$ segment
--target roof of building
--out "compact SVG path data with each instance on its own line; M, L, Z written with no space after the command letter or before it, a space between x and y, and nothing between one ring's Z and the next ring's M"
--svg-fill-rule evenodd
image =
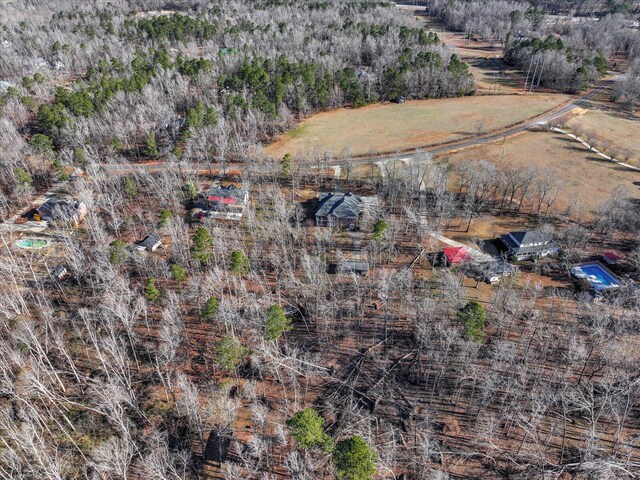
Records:
M232 184L226 186L214 185L210 187L206 194L206 199L211 202L218 202L230 205L242 204L246 200L247 194L246 190L239 188Z
M528 231L521 231L511 232L500 237L504 244L517 254L533 254L538 253L543 250L547 250L553 246L551 239L547 235L535 230Z
M37 208L37 212L43 217L50 217L54 220L71 220L81 209L82 204L76 201L74 201L53 197L48 200Z
M343 273L356 272L369 272L369 266L368 262L364 261L350 260L345 260L340 262L337 268L338 271Z
M471 256L465 247L451 247L443 249L443 253L451 264L459 263L470 260Z
M506 237L510 239L512 244L514 239L517 243L517 246L525 245L529 245L533 244L540 243L544 244L550 241L549 237L537 230L529 230L527 231L519 231L511 232L502 236L504 238Z
M327 217L331 215L337 218L357 218L361 210L361 198L353 193L331 192L333 193L325 193L320 196L318 208L315 215L318 217Z
M609 262L614 263L622 259L622 255L621 255L614 251L606 251L602 253L602 257Z
M512 273L516 270L509 262L503 259L496 259L495 261L485 262L479 265L479 267L485 277L499 276Z
M138 243L139 246L148 247L152 247L156 245L160 242L161 242L161 237L156 233L152 233L148 235L143 239L143 240Z

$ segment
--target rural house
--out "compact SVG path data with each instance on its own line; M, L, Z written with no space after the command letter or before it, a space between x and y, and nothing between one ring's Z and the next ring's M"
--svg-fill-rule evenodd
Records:
M60 199L53 197L36 209L36 214L33 219L53 223L58 222L69 223L76 226L84 219L88 211L86 205L81 202Z
M145 251L144 250L152 252L154 251L162 244L160 236L156 232L146 236L142 241L138 242L136 248L141 251Z
M514 257L518 260L533 259L546 256L552 254L557 253L558 248L548 236L536 230L522 231L511 232L500 237L500 239L506 248L506 252L507 256Z
M239 220L242 216L244 209L247 205L249 196L248 191L233 184L222 186L218 184L213 184L210 189L201 196L196 207L191 214L194 219L214 218L231 219Z
M357 227L360 214L362 210L362 202L360 197L352 193L333 192L321 194L318 207L315 214L317 226L333 226L353 228Z
M202 203L211 210L217 211L234 210L243 210L248 201L248 192L232 184L225 186L217 185L211 186L204 196L203 202Z

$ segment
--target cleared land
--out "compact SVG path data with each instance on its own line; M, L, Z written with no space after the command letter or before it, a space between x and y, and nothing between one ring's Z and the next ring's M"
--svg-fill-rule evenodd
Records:
M617 188L621 186L627 191L630 197L640 199L640 173L631 171L604 160L564 135L539 131L541 132L528 132L506 139L503 156L503 143L490 144L463 150L447 156L448 161L455 164L465 159L485 159L499 166L510 166L514 168L528 168L535 164L540 170L550 168L564 184L555 207L557 209L565 209L570 206L576 212L581 208L591 211Z
M484 131L498 130L541 114L569 100L569 95L534 95L523 96L501 95L410 101L405 104L378 104L356 109L341 109L312 116L274 143L266 147L265 152L273 158L280 158L287 153L297 155L313 151L328 152L337 157L347 150L353 155L393 152L434 145L477 135L480 125Z
M503 62L503 50L501 45L468 38L461 32L454 32L444 29L442 25L433 19L423 16L416 16L420 19L424 20L429 28L437 33L442 43L454 48L455 52L459 57L470 65L470 70L476 81L478 95L503 94L522 94L525 79L522 73Z
M602 110L590 109L585 112L570 119L567 124L571 129L577 132L589 132L593 138L592 142L597 148L606 150L609 154L626 150L630 153L629 160L635 164L640 163L640 119L629 114L613 110Z

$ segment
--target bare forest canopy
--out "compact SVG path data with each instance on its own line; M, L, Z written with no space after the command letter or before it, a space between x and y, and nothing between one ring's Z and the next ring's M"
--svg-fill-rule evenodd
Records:
M441 45L438 37L406 14L399 13L393 3L377 1L261 1L207 2L173 4L167 14L157 15L147 2L142 12L128 2L70 8L62 2L5 4L0 36L0 74L5 90L1 98L3 127L0 144L5 152L0 175L5 194L11 197L18 183L13 174L18 168L26 169L36 179L45 174L35 165L25 165L25 158L35 150L16 135L26 125L52 143L61 158L73 158L73 151L94 149L107 156L149 157L158 152L144 147L144 142L156 135L163 150L186 160L197 153L216 159L249 154L252 148L291 127L296 116L343 106L357 106L400 97L433 98L474 94L474 78L449 47ZM187 120L180 138L166 138L166 127L180 117Z
M529 159L510 165L508 148L525 136L545 143L561 118L538 130L486 145L502 150L502 164L476 158L460 162L419 151L385 163L342 156L340 168L329 168L327 155L311 154L317 165L286 155L278 162L265 158L262 145L306 115L322 110L389 100L462 97L476 93L470 67L422 21L390 2L370 0L95 0L0 0L0 478L15 480L383 480L628 480L640 473L640 196L633 166L625 165L624 185L585 187L579 171L566 177ZM577 2L570 9L597 16L592 29L547 26L544 15L567 8L565 2L435 1L428 8L450 27L505 44L508 59L531 73L527 80L574 91L602 76L612 56L636 57L613 90L616 100L633 109L638 100L640 69L633 28L627 27L637 3ZM570 277L572 266L608 251L620 284L609 294L595 295L583 277ZM526 229L534 252L549 246L551 257L518 260L517 252L488 254L500 248L497 234ZM609 173L625 163L605 160L559 136L586 169ZM592 210L564 203L568 185L593 196ZM452 269L442 247L451 246L460 262ZM480 122L472 135L487 133ZM499 284L482 283L498 274Z
M638 23L637 2L626 3L619 9L613 2L564 2L568 10L565 15L558 16L554 5L546 2L516 2L501 0L478 1L448 0L436 0L427 7L427 11L441 19L448 28L464 32L469 37L501 43L504 47L506 61L519 67L538 84L556 89L571 92L580 91L607 73L609 60L614 64L616 58L634 59L640 56L640 31ZM588 13L597 17L585 18L575 17L579 12Z

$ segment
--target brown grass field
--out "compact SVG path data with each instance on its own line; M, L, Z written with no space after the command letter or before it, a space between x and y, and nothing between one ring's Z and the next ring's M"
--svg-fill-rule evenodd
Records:
M465 159L485 159L497 165L507 165L517 168L527 168L534 164L541 170L549 167L564 184L557 202L556 209L566 209L569 205L574 209L586 208L586 213L592 211L618 187L623 187L631 198L640 198L640 173L629 170L604 160L569 138L560 134L539 131L523 133L506 139L503 157L503 146L501 142L466 149L444 157L453 165Z
M345 108L313 115L280 139L265 148L266 154L274 158L280 158L287 153L296 155L317 150L321 152L328 151L336 157L349 150L352 155L401 151L443 143L477 135L479 122L483 124L484 130L491 131L500 129L538 115L567 101L570 97L563 95L533 95L525 96L499 95L410 101L405 104L377 104L355 109Z
M632 154L631 159L631 163L638 164L640 161L640 118L634 117L630 114L613 110L590 109L585 112L570 119L567 124L571 129L575 129L592 132L595 139L593 142L597 148L609 144L612 151L621 150L627 150Z

